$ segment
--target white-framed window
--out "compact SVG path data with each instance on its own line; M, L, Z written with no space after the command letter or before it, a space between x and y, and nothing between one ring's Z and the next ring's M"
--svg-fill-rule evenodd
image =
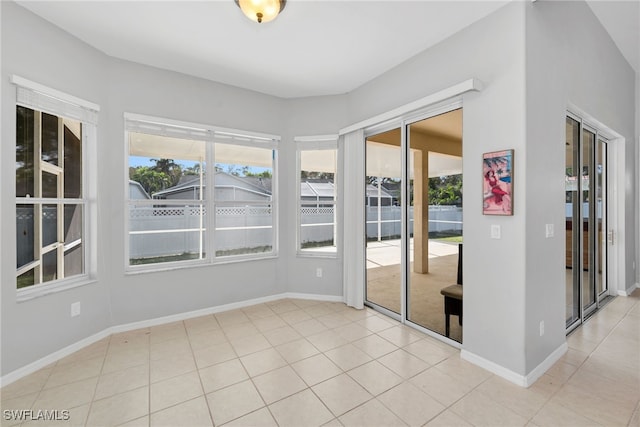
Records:
M16 178L15 182L16 206L16 283L19 299L32 297L58 290L87 283L95 270L91 264L95 233L89 225L93 213L89 198L90 177L88 165L95 153L97 114L100 108L94 104L57 91L13 75L12 82L17 86L16 109Z
M215 164L214 187L215 222L215 238L213 243L215 248L215 257L219 259L236 256L252 257L261 254L274 254L276 242L274 214L275 203L274 192L275 150L267 146L260 146L214 142L214 158Z
M297 247L299 255L336 257L337 253L337 199L338 177L338 159L337 136L330 135L326 136L304 137L295 138L297 150Z
M274 181L278 137L138 115L129 114L125 115L127 150L127 189L128 199L126 264L129 270L153 270L236 260L252 259L276 255L276 246Z

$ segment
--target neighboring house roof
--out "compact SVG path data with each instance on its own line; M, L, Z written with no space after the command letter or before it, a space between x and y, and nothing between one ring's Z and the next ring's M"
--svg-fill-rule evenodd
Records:
M136 181L132 180L129 180L130 194L130 199L152 199L142 186L141 184ZM137 192L143 197L138 197L131 193L134 193Z
M399 182L383 182L381 185L382 189L385 190L390 195L395 198L396 198L400 197L401 191L401 183Z
M366 187L366 196L369 197L378 197L378 187L375 186L369 183ZM384 186L381 186L380 190L380 194L382 198L393 198L394 196L385 190Z
M249 183L257 188L262 190L262 191L266 190L270 194L272 194L272 178L262 177L241 177L242 180Z
M272 194L271 187L272 178L248 177L241 177L229 174L218 170L215 174L217 187L227 187L231 186L244 189L269 196ZM160 198L172 194L181 193L187 191L193 191L194 188L200 187L200 176L196 175L187 175L182 177L176 185L167 189L154 193L152 198Z
M225 172L217 171L216 176L223 179L218 179L217 186L229 186L233 183L237 187L267 195L272 195L271 190L272 178L246 177L240 177L229 174ZM329 180L306 180L300 183L300 194L302 198L310 198L333 199L335 196L335 184ZM176 186L154 193L152 198L160 198L172 194L190 191L200 186L200 177L196 175L188 175L182 177ZM393 188L388 190L383 184L380 193L382 198L393 198L397 197ZM366 188L366 195L369 197L378 197L378 188L370 183ZM142 186L136 181L130 180L129 183L142 193L146 199L151 199Z
M333 182L325 179L326 180L306 180L303 182L301 182L301 197L306 198L318 198L333 199L335 195L335 186Z

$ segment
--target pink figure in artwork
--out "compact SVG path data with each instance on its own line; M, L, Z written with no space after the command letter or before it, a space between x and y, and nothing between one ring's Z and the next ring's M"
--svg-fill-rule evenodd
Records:
M509 193L505 191L499 185L500 181L496 178L494 170L490 170L486 172L485 177L487 180L490 187L491 192L494 197L494 201L496 205L501 205L503 200L504 195L505 197Z

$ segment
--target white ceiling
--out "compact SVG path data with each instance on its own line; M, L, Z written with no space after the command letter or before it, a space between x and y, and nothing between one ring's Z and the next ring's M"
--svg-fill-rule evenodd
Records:
M273 23L257 24L246 19L232 0L188 1L42 1L22 0L19 4L111 56L199 77L286 98L347 93L503 6L511 0L490 1L414 0L410 1L390 0L382 1L360 0L290 0L281 15ZM611 33L632 65L638 70L638 21L632 22L639 2L632 0L611 8L608 1L591 1L592 8L604 25L612 27Z

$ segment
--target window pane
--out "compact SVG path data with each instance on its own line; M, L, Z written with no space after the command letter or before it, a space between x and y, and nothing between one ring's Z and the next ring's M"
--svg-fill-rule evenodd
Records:
M84 273L83 231L84 227L83 203L62 205L62 198L82 198L83 172L82 122L61 118L55 115L17 106L16 167L16 197L21 198L39 198L58 199L46 204L37 203L28 204L17 202L16 207L16 243L17 267L21 274L16 279L18 289L35 284L59 280Z
M83 221L82 210L82 205L72 204L68 204L64 206L64 245L70 245L82 239L82 225Z
M247 206L235 205L233 206L217 206L216 211L216 236L215 244L217 257L273 252L274 239L273 232L273 215L271 205Z
M42 113L42 152L41 157L43 161L50 163L54 165L58 165L58 117L46 113Z
M17 287L18 289L34 285L35 283L35 273L33 269L28 271L17 277Z
M82 192L82 147L81 124L82 123L64 118L64 198L81 198Z
M218 143L215 146L216 173L215 178L215 200L223 204L216 207L216 231L215 244L217 257L234 256L238 255L268 253L273 251L273 216L271 207L274 151L269 148L250 147ZM256 202L264 202L264 204L253 204Z
M42 256L42 265L43 283L54 280L58 279L57 251L57 249L47 253Z
M42 205L42 246L44 247L49 245L58 241L57 236L58 228L57 217L58 219L57 205Z
M239 146L216 143L215 148L215 171L215 201L255 201L268 202L272 201L273 155L273 150L262 148Z
M329 150L304 150L300 152L300 249L310 251L335 252L335 204L336 193L335 180L337 149Z
M34 111L28 108L17 106L17 112L16 135L16 197L34 196Z
M315 205L310 205L302 204L300 213L301 227L300 231L301 247L302 250L312 250L316 251L321 250L329 252L335 252L335 206L319 207Z
M82 243L72 247L64 252L64 271L66 277L82 274L84 270L83 267L83 254Z
M178 206L168 206L130 206L129 211L130 238L129 243L130 265L161 263L204 258L206 213L203 207L198 205Z
M58 198L58 176L54 174L46 172L42 172L42 197L47 198Z
M16 229L17 251L17 268L27 264L35 260L34 249L34 211L35 209L33 205L16 205Z
M205 143L200 141L129 132L129 166L130 194L132 199L195 200L206 199L204 188L206 166L205 161Z

